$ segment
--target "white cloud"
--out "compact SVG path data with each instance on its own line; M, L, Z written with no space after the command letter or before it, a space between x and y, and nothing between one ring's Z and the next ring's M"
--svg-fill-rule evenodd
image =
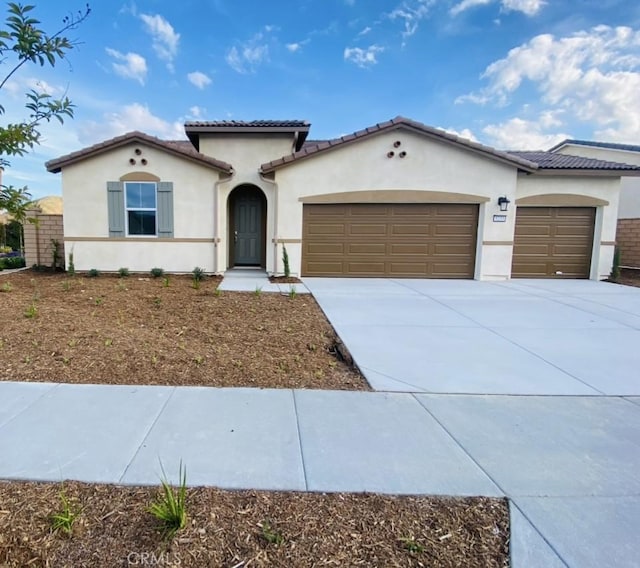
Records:
M523 13L528 16L533 16L540 12L547 2L544 0L502 0L501 4L505 11L518 11Z
M450 9L450 15L455 16L473 7L482 5L486 5L492 2L494 0L463 0L455 5Z
M261 64L269 60L269 47L264 41L264 37L262 33L258 33L249 40L238 46L233 46L228 52L225 59L229 66L237 72L243 74L254 73Z
M571 135L563 132L545 132L545 117L541 116L538 121L534 121L518 118L512 118L502 123L489 125L483 128L483 133L488 136L490 144L498 148L509 150L545 150L566 139L571 137Z
M499 0L502 10L506 12L511 11L520 12L528 16L533 16L540 12L542 8L547 4L546 0ZM489 5L497 0L462 0L450 9L450 15L455 16L467 10L479 6Z
M637 101L640 90L640 31L625 27L614 28L601 25L586 31L577 32L570 36L557 38L549 34L538 35L528 42L511 50L506 57L489 65L482 76L488 81L488 86L479 92L461 97L456 102L467 102L507 104L518 93L526 95L528 87L534 87L545 105L553 110L565 110L566 116L593 125L595 136L637 143L640 138L640 106Z
M448 133L453 134L461 138L475 142L478 142L478 140L471 130L467 128L462 130L458 130L448 127L449 128L438 127Z
M180 34L176 32L170 23L162 16L158 14L154 15L141 14L140 18L144 23L146 31L151 35L153 40L152 44L155 52L160 59L167 62L167 67L173 72L173 62L177 54Z
M372 45L365 49L356 47L354 48L345 48L344 53L344 60L351 62L362 68L366 68L378 63L376 55L384 51L383 47L376 45Z
M147 73L147 66L145 58L139 54L130 52L125 54L111 48L106 48L106 53L117 61L112 62L112 69L121 77L133 79L144 85ZM122 63L115 62L120 60Z
M110 113L104 113L102 122L88 121L79 125L78 136L81 143L87 145L126 133L133 130L137 130L166 139L185 139L183 124L179 121L170 122L152 114L148 107L139 103L133 103L125 106L121 111Z
M403 42L408 38L414 35L418 29L420 21L427 17L431 8L435 4L435 0L406 0L387 15L392 20L401 20L404 24L404 31L402 32Z
M372 28L368 26L367 26L358 33L358 36L363 36L369 34L372 30Z
M206 113L206 109L203 108L196 105L195 105L189 108L189 114L188 118L191 119L198 120L202 118Z
M211 84L212 82L211 78L204 73L197 71L193 71L195 72L188 73L187 77L190 82L199 89L203 89L207 86Z
M287 43L286 46L287 50L293 53L297 52L301 49L302 45L301 43Z

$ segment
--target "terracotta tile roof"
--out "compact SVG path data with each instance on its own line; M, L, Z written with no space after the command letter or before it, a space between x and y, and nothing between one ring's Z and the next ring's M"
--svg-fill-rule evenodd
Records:
M138 131L133 131L46 162L45 166L48 171L54 173L59 173L62 168L110 150L134 143L145 144L183 158L230 174L234 170L230 164L205 155L200 153L187 141L170 141L157 138Z
M640 152L640 145L602 142L571 139L567 139L547 150L550 152L554 152L558 149L566 145L576 145L600 148L631 151L634 152Z
M300 150L306 140L310 127L310 123L303 120L264 120L242 121L228 120L230 121L193 121L185 123L185 131L189 139L197 150L199 147L199 135L209 133L235 133L239 132L248 133L287 133L295 135L295 147L296 151Z
M627 164L557 153L551 152L535 151L514 151L509 153L528 160L537 163L541 170L555 169L553 170L589 170L612 171L636 171L640 173L640 167Z
M242 121L228 120L230 121L190 121L185 123L185 127L190 127L194 126L218 128L285 128L289 129L306 128L310 127L310 123L303 120L264 120Z
M434 128L401 116L393 119L332 140L317 141L313 144L305 144L301 149L294 153L261 165L261 173L268 173L298 161L360 140L379 133L402 128L411 130L420 134L462 147L470 151L483 154L490 158L515 166L526 171L531 172L537 169L537 164L524 158L498 150L457 136L439 129Z

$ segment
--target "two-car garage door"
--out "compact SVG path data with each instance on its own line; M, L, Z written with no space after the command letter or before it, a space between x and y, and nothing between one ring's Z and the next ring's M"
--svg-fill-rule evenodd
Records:
M474 278L478 216L478 204L377 204L305 204L303 211L303 231L302 276L453 278Z

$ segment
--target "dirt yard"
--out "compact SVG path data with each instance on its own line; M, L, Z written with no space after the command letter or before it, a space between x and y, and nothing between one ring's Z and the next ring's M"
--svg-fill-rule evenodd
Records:
M311 295L288 296L270 293L215 292L220 279L206 278L196 290L189 276L171 276L167 279L133 275L126 278L102 275L96 278L36 273L30 270L0 277L0 302L3 323L0 328L0 380L112 384L196 385L226 387L298 388L368 390L368 384L357 371L345 363L336 351L336 335Z
M189 489L187 496L187 525L170 541L164 539L156 520L146 510L157 494L158 488L122 487L74 483L54 484L0 483L0 566L8 568L45 567L65 568L135 566L214 567L236 568L265 567L302 568L316 566L504 568L508 566L508 506L504 499L471 498L396 497L367 494L329 494L240 491L224 491L208 488ZM50 516L61 511L60 493L62 489L77 517L70 535L52 531Z

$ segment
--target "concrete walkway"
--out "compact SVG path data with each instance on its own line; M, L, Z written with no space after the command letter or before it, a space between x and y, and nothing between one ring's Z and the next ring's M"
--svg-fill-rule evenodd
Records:
M292 289L298 294L308 294L309 291L304 284L300 283L291 284L287 283L271 283L266 272L262 269L248 268L234 268L226 271L224 275L223 279L218 288L223 291L258 292L272 292L288 295Z
M640 397L571 397L436 395L427 394L181 387L139 387L0 382L0 478L59 481L64 479L131 484L158 484L161 461L175 483L180 459L186 464L189 484L235 488L325 491L365 491L414 494L507 496L511 498L513 567L636 567L640 552L636 531L640 521Z

